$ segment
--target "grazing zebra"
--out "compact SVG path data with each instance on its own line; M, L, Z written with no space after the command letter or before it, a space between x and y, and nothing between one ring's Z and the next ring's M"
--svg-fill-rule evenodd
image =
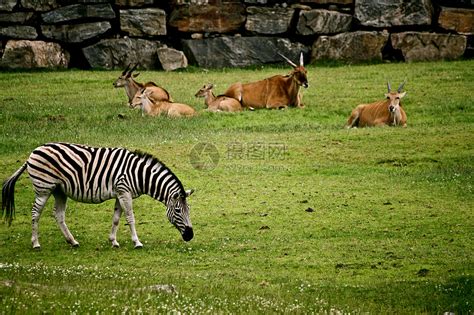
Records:
M28 159L11 177L4 182L2 192L2 215L10 225L15 213L14 202L14 188L16 182L26 168L33 184L35 192L35 200L32 210L32 244L34 249L39 249L38 230L40 215L51 193L55 197L54 214L57 222L68 243L76 247L80 245L70 232L65 222L65 214L67 197L80 202L89 203L99 203L114 198L116 199L111 231L109 238L113 247L119 247L116 237L120 216L124 210L131 233L131 237L136 249L143 246L139 240L136 232L134 215L131 200L145 193L166 205L168 219L180 232L184 241L190 241L193 237L193 230L189 215L189 208L186 199L193 191L185 191L181 182L172 171L156 158L151 155L140 152L131 152L122 148L96 148L83 145L66 143L49 143L35 149L30 155Z

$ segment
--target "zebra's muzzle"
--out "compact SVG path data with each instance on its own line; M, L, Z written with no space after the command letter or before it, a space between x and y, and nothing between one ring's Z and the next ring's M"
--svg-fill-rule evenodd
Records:
M194 234L193 233L193 229L190 227L185 227L185 229L183 233L182 232L182 237L184 241L188 242L189 241L193 238Z

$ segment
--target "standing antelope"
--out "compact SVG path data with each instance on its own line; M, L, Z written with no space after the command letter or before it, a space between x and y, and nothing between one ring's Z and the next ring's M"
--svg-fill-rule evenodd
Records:
M307 78L307 70L304 68L303 53L300 54L300 65L298 66L286 57L279 53L294 69L287 76L277 75L260 81L244 84L240 82L232 84L223 95L234 98L240 101L243 107L255 108L281 109L290 106L302 108L304 106L301 101L300 89L302 85L305 89L309 86Z
M131 109L140 106L142 110L142 116L148 115L153 116L165 115L174 118L195 116L197 114L195 110L190 106L185 104L168 102L169 101L153 101L151 98L152 90L149 88L145 88L138 92L137 92L130 105Z
M406 94L406 92L401 92L405 83L405 81L401 84L396 92L391 92L390 82L387 82L388 93L385 95L387 100L382 100L372 103L358 105L352 112L347 122L346 128L373 126L381 126L383 125L396 126L400 125L406 127L407 116L403 109L400 101Z
M132 207L132 200L143 194L147 194L153 198L165 204L167 208L166 214L169 220L179 231L184 241L190 241L193 237L193 230L189 215L189 208L186 199L193 191L185 191L181 182L172 171L156 158L148 154L139 152L132 152L122 148L96 148L83 145L66 143L49 143L35 149L24 164L8 179L4 182L2 192L2 215L10 225L15 213L14 203L15 183L26 169L33 184L35 193L35 199L32 211L32 246L36 249L41 248L38 237L39 221L43 209L49 197L53 194L55 200L54 209L54 215L61 230L68 243L75 247L80 246L69 230L65 222L66 201L68 197L79 202L88 203L99 203L111 199L116 199L111 232L109 238L113 247L119 247L116 237L120 217L124 211L135 248L139 248L143 246L136 233L134 215Z
M208 111L215 112L219 111L234 112L241 111L242 109L240 102L233 98L222 95L216 97L212 91L213 87L213 84L209 84L203 86L195 95L195 97L205 97L205 103L208 107Z
M172 101L170 94L164 89L156 85L154 82L140 83L134 80L139 74L139 73L131 75L138 65L139 64L135 64L130 70L130 63L122 73L115 81L112 85L116 88L124 87L128 98L129 105L130 105L136 93L140 90L146 87L149 88L152 92L151 98L155 101Z

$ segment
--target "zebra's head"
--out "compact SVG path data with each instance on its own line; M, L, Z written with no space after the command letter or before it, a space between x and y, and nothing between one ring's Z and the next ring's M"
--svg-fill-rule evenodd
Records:
M190 241L193 237L193 231L192 224L190 219L190 215L189 206L187 203L186 198L191 195L195 191L191 190L187 190L184 194L180 192L176 192L172 193L167 204L167 216L171 224L172 224L178 229L181 234L184 241Z

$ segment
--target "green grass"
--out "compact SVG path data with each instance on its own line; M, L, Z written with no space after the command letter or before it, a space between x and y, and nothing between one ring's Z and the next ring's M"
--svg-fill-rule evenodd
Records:
M64 141L99 146L120 146L149 152L161 159L177 174L186 188L195 188L196 192L189 200L196 238L186 244L166 219L164 206L145 196L134 201L138 234L145 247L134 251L123 217L118 234L121 249L112 249L107 239L111 225L113 200L97 205L80 204L70 200L66 217L69 227L82 247L74 249L67 245L52 215L50 199L40 222L41 251L31 250L30 211L34 196L30 180L23 174L16 186L16 217L11 227L0 223L0 313L197 313L391 313L408 314L453 312L461 314L473 313L474 249L473 187L474 143L474 60L437 63L387 64L329 67L318 65L308 67L310 87L304 92L305 109L218 114L203 112L203 99L194 98L195 92L205 83L214 82L218 94L235 81L248 82L287 72L287 68L270 67L247 69L202 71L198 69L170 73L146 71L138 78L143 81L152 80L167 88L176 101L187 103L200 110L200 115L192 119L142 118L140 112L127 109L125 92L111 87L119 72L94 71L20 72L0 73L0 178L6 179L26 160L33 149L45 142ZM342 127L356 104L374 101L384 96L386 78L395 86L407 78L404 106L408 116L408 128L375 128L347 130ZM195 170L189 160L193 147L202 142L214 144L219 152L219 162L213 170ZM165 285L168 290L161 290L155 285Z

